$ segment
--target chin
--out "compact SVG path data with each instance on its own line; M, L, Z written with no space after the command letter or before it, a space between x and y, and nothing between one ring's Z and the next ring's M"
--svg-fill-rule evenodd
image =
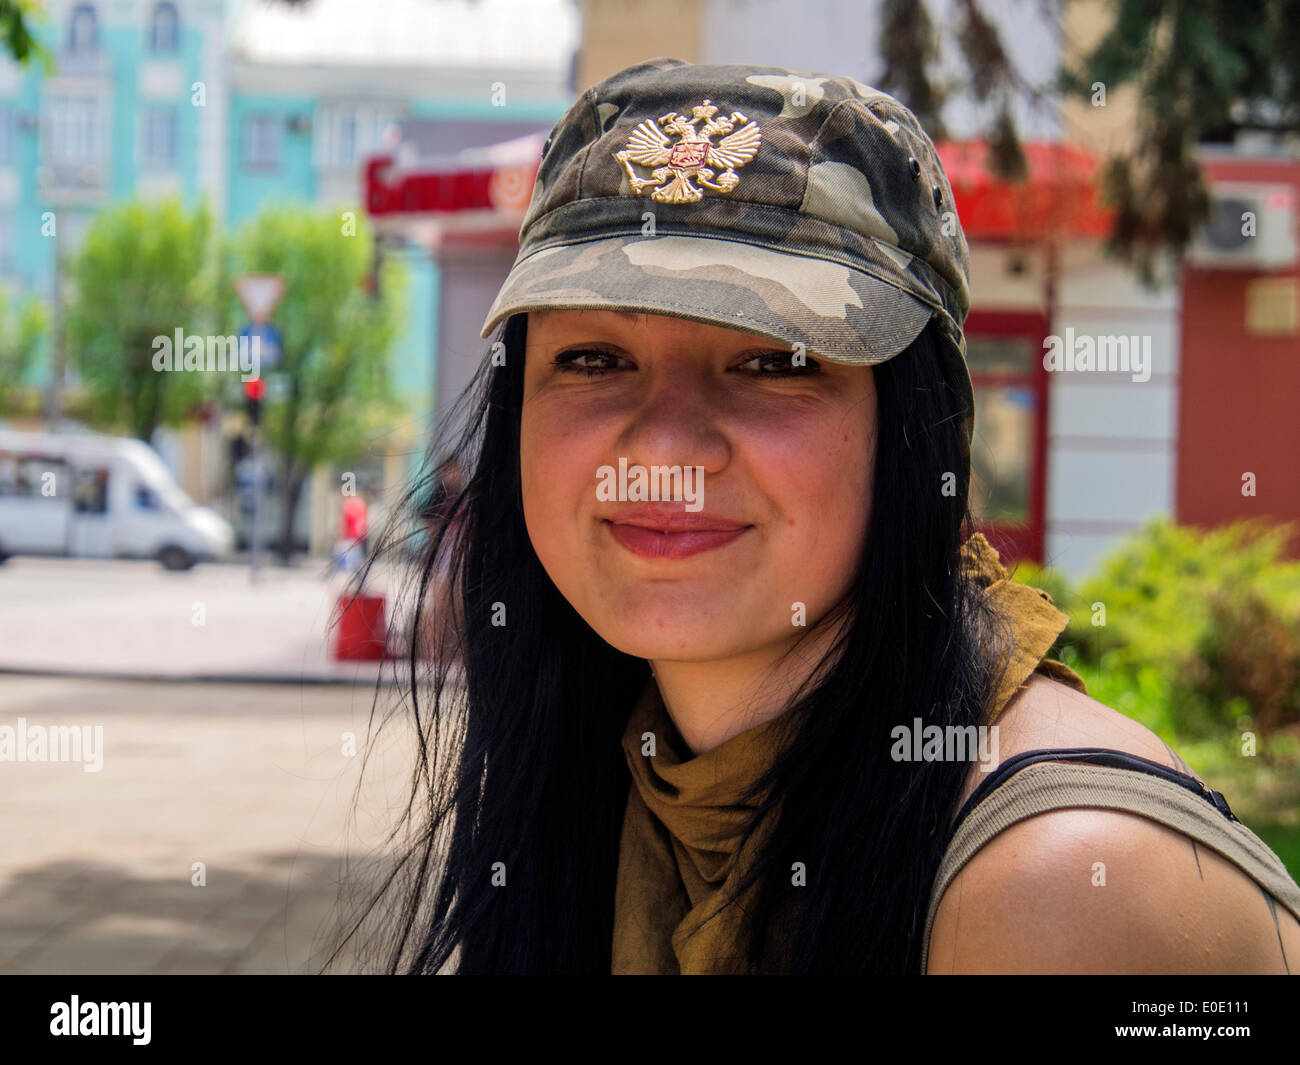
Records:
M739 638L732 640L712 629L701 626L697 631L685 630L657 633L621 627L616 631L596 632L608 643L623 653L651 661L687 661L700 662L719 661L744 653L752 648L750 641Z
M765 642L753 628L753 613L730 607L715 594L707 597L643 594L630 596L616 604L604 603L584 617L598 635L613 647L627 654L651 660L710 661L728 658L751 650Z

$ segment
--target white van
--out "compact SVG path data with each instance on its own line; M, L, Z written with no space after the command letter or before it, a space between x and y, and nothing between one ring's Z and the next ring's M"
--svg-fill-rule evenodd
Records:
M188 569L197 561L224 556L232 550L235 538L230 524L213 510L195 505L175 482L157 454L142 441L94 434L53 434L0 429L0 561L11 555L46 555L97 558L157 558L167 569Z

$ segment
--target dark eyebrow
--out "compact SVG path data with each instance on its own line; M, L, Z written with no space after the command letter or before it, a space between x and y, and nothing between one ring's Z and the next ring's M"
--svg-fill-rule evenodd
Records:
M652 316L650 312L605 308L582 308L578 310L579 315L592 311L596 311L613 314L629 324L637 324L639 320L647 319ZM784 342L754 334L750 335L756 346L746 352L788 351L793 350L793 344ZM696 323L710 326L716 323Z
M650 316L647 312L636 311L607 308L583 308L578 310L580 314L590 311L594 311L613 314L626 321L630 321L634 322L638 319L643 319Z
M751 346L732 353L732 357L743 355L751 356L779 352L790 352L794 349L794 344L750 333ZM648 312L610 308L575 308L579 316L589 312L613 314L626 323L634 325L653 316L653 312ZM546 345L547 347L564 348L575 346L563 341ZM609 341L597 341L591 340L586 343L604 343L615 348L619 346ZM821 362L814 353L804 352L809 358Z

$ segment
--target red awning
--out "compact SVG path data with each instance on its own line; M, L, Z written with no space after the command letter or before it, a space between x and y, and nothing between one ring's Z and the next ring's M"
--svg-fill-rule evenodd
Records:
M541 133L443 159L402 161L400 152L369 158L364 169L366 202L369 213L382 228L388 226L427 230L435 241L447 238L509 239L516 233L528 202L544 137ZM988 150L984 141L947 142L936 145L953 190L957 212L969 241L1033 241L1048 238L1104 238L1111 230L1113 210L1101 202L1096 159L1078 147L1050 142L1033 142L1023 145L1030 175L1024 183L994 179L987 165Z
M947 142L936 145L954 194L958 216L969 241L1030 241L1048 238L1103 238L1111 232L1113 209L1102 203L1097 162L1090 154L1078 147L1052 142L1033 142L1023 145L1029 173L1025 182L1012 182L994 178L988 167L988 150L985 141Z
M366 160L363 172L367 210L379 229L401 230L424 243L437 244L451 240L494 241L515 239L530 196L546 134L539 133L480 149L469 149L441 159L403 158L403 149Z

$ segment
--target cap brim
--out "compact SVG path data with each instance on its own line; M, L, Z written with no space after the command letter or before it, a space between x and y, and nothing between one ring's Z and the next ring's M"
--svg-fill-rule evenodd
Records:
M547 247L515 263L488 313L481 335L485 339L502 320L516 313L555 309L623 310L671 316L756 334L791 345L802 344L807 352L835 362L864 365L883 362L911 345L936 310L900 286L844 264L731 240L673 234L653 237L636 234Z

